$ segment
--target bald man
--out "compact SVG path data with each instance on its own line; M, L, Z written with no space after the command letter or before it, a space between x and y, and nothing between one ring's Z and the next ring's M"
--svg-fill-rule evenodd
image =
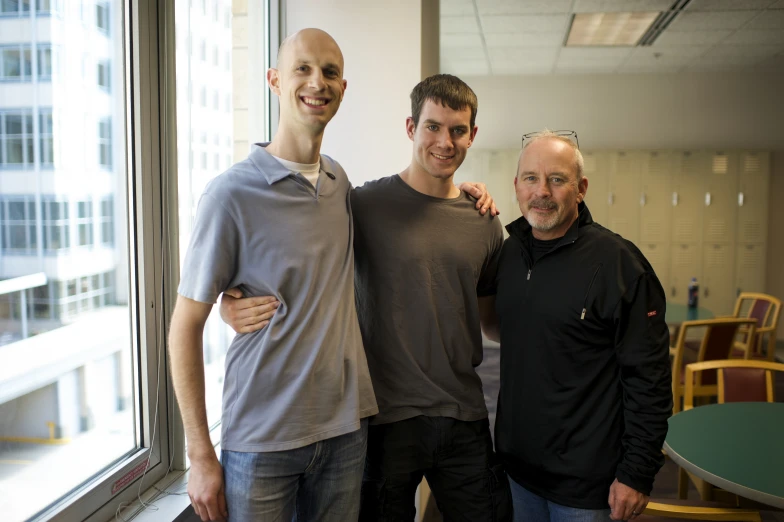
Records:
M202 520L263 521L344 521L357 520L367 440L367 417L378 413L354 305L353 227L349 203L350 184L341 165L319 152L325 128L338 109L346 88L341 50L329 35L317 29L305 29L287 39L280 52L278 68L267 71L268 86L280 98L280 123L272 142L255 145L249 156L209 182L200 201L183 269L169 339L173 381L184 424L191 466L188 490L194 509ZM204 324L220 292L238 286L245 295L275 297L264 305L271 312L264 317L264 328L235 337L227 353L224 383L220 463L210 440L205 404L202 340Z

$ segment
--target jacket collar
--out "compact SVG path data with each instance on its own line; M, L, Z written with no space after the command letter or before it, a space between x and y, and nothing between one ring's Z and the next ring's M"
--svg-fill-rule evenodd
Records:
M574 242L578 237L579 228L593 223L592 217L589 210L584 202L578 203L578 218L570 227L562 238L563 241ZM520 217L506 226L507 232L521 241L530 234L532 228L524 217Z
M250 153L249 159L261 173L270 185L296 173L286 168L269 153L265 149L270 143L268 142L254 144ZM324 156L320 154L320 168L329 175L331 179L335 179L332 163Z

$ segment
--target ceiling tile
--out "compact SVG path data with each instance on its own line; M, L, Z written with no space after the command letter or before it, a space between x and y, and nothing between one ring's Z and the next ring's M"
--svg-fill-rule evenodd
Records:
M493 48L488 50L493 68L497 65L501 65L506 62L517 63L522 62L543 64L541 63L553 63L558 53L558 48L536 48L514 47L509 47L505 48Z
M784 0L779 0L773 4L770 8L775 9L784 9Z
M505 16L480 16L483 31L487 33L515 33L525 31L536 33L544 33L557 32L565 36L570 15L560 14L558 15L527 15Z
M784 46L770 45L729 45L723 44L712 47L705 57L752 57L769 58L780 54L784 56Z
M628 64L625 64L618 68L615 72L629 74L649 74L647 73L663 74L676 73L681 71L686 66L676 66L656 64L643 64L632 63Z
M458 76L481 76L489 74L489 68L486 60L461 60L453 62L451 61L441 62L440 66L440 70L442 73L451 74Z
M771 29L764 30L744 30L735 32L722 43L748 45L784 45L784 31Z
M784 10L773 10L771 11L766 11L762 12L745 26L744 29L784 29Z
M740 10L748 10L763 9L770 6L774 0L692 0L686 7L686 11L717 11Z
M656 39L656 44L661 45L708 45L715 44L723 40L730 35L733 31L704 31L682 32L672 32L667 30Z
M489 33L485 32L485 41L488 47L536 47L559 46L563 43L564 35L559 32L547 33L532 33L528 32L508 33Z
M511 66L493 67L493 76L507 76L530 75L540 75L549 74L552 69L552 65L542 65L522 64L518 66Z
M440 0L440 17L451 16L475 15L473 0Z
M613 59L620 60L629 56L634 48L632 47L564 47L560 53L559 59L576 60L608 60Z
M571 8L572 0L527 0L523 2L516 0L476 0L477 9L481 15L518 14L539 14L562 13L571 13Z
M651 11L663 11L668 10L673 0L575 0L573 11L578 13L609 12L628 12Z
M658 52L661 56L686 56L691 57L700 56L713 46L709 45L669 45L663 44L658 41L652 46L639 47L635 49L635 54L640 55L653 55Z
M702 66L709 67L718 67L722 66L729 67L737 67L750 66L760 62L764 58L756 57L734 56L712 56L706 55L702 57L696 58L692 64L692 67L698 67Z
M694 46L692 47L680 47L662 48L644 47L636 48L624 65L635 63L648 66L681 66L689 64L697 57L704 54L711 46Z
M462 34L469 33L479 33L479 27L474 16L460 16L456 17L440 17L440 29L441 33L451 34L458 33Z
M724 30L734 30L739 28L757 15L756 11L743 10L745 11L722 11L700 12L683 12L677 16L673 22L667 27L666 32L699 31Z
M473 34L463 33L447 34L441 33L440 38L440 44L441 48L460 47L462 48L467 47L477 47L481 48L483 47L481 35L477 33Z
M554 73L559 74L595 74L599 73L603 74L615 72L619 66L616 64L606 64L602 65L596 64L571 64L567 65L559 65L554 69Z
M468 60L485 60L486 56L483 48L481 47L446 48L442 47L440 53L440 59L449 61Z

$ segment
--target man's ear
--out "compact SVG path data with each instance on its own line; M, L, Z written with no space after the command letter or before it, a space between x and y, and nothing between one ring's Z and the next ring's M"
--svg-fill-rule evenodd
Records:
M582 202L586 195L588 187L588 179L584 176L578 181L578 203Z
M280 73L277 69L271 68L267 72L267 82L272 92L280 97L281 92L280 89Z
M469 147L472 145L478 131L478 126L474 126L471 132L470 140L468 146Z
M406 122L406 128L409 139L413 141L416 128L416 124L414 122L413 117L407 117Z
M345 92L347 88L347 80L343 79L342 82L342 88L341 99L340 101L342 102L344 95L345 97Z

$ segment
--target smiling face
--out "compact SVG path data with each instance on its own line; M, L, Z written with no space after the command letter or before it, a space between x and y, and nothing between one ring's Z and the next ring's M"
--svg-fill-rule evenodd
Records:
M516 194L521 212L533 229L534 237L541 240L555 239L563 236L577 217L578 213L577 205L584 199L589 181L583 176L578 181L575 151L571 146L557 139L543 138L533 142L525 148L518 165L518 174L514 181Z
M269 69L268 74L268 81L272 90L280 98L280 125L303 128L314 134L322 132L339 108L347 84L343 77L343 56L335 41L326 33L317 29L305 29L288 38L284 43L279 58L278 69Z
M452 176L464 160L468 149L472 144L477 128L471 126L471 110L468 106L460 110L456 110L444 106L439 102L428 99L423 105L417 125L410 116L407 120L407 132L414 145L412 165L417 170L438 179L446 179Z

